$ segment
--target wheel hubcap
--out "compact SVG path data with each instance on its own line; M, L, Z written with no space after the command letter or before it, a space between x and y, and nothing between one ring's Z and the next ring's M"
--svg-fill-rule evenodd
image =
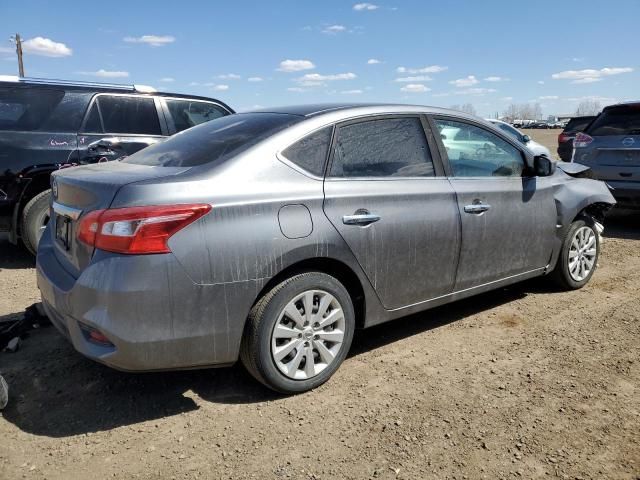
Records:
M579 282L585 279L590 273L594 267L597 251L596 234L592 228L585 226L577 230L572 240L569 252L568 265L569 273L572 279Z
M298 380L304 380L318 375L334 361L340 350L344 339L345 323L344 313L340 304L336 298L328 292L320 290L310 290L302 293L293 298L280 313L272 334L271 345L272 358L280 371L287 377Z

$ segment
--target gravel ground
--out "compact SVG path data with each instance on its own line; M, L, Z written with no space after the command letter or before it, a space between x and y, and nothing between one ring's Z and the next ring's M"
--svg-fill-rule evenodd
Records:
M330 382L310 393L283 398L259 386L240 366L225 369L138 375L115 372L80 356L50 327L32 331L17 353L0 353L0 368L11 387L11 402L0 418L0 478L68 479L105 478L267 478L334 479L513 478L640 479L640 346L640 213L615 212L608 220L599 268L589 285L580 291L559 293L549 289L543 279L516 285L357 333L351 355ZM0 320L16 317L38 298L32 259L0 237ZM555 131L530 131L547 135L550 140Z

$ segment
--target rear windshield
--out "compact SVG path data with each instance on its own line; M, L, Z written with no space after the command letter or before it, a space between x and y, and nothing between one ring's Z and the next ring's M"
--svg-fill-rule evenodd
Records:
M0 130L25 131L34 131L39 129L49 118L54 110L64 97L65 92L61 90L40 88L22 88L0 87Z
M238 154L277 132L286 128L300 121L302 117L284 114L268 113L248 113L231 115L210 121L177 134L165 141L151 146L123 160L123 162L144 165L170 167L191 167L211 163L220 163L226 159Z
M583 131L588 125L596 116L585 116L583 117L579 117L573 118L568 122L564 128L563 132L574 131Z
M589 128L587 133L592 136L605 136L628 135L640 135L640 105L636 105L622 106L604 110L593 123Z

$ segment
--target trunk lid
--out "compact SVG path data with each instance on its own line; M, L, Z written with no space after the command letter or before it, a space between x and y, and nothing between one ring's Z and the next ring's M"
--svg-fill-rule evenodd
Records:
M70 168L53 173L52 178L53 202L49 229L54 245L55 255L68 273L77 278L90 262L95 248L78 241L77 237L79 224L85 214L95 210L108 208L119 190L125 185L140 181L176 175L189 169L185 167L156 167L125 163L116 161Z
M616 135L614 136L595 136L592 143L586 148L576 149L576 156L575 161L589 165L600 180L623 181L640 181L640 135Z

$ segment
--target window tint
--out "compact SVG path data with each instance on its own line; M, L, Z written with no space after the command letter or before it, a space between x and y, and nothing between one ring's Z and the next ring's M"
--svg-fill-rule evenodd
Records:
M434 167L420 118L408 117L368 121L340 127L330 174L335 177L399 177L434 176Z
M52 113L64 97L65 93L61 90L38 88L5 88L3 86L0 90L0 130L28 131L32 131L40 129L50 117Z
M176 134L165 141L150 146L128 157L122 161L126 163L171 167L190 167L209 163L218 164L244 151L270 136L300 121L303 117L283 114L265 113L247 113L230 115L213 120Z
M175 126L177 132L179 132L208 121L218 118L228 113L219 107L209 103L197 101L167 99L166 102Z
M576 117L571 119L567 124L563 130L564 132L573 131L583 131L588 125L596 116L586 116L584 117Z
M631 105L627 106L623 106L606 109L596 118L589 128L587 133L592 136L636 135L640 135L640 105Z
M99 96L98 102L103 122L105 133L121 133L136 134L161 135L161 131L156 108L153 98L149 98L120 96Z
M83 129L85 133L103 133L103 130L98 110L97 102L94 102L88 115L87 120Z
M321 177L324 173L324 169L332 134L333 127L327 127L310 134L287 148L283 151L283 155L289 160L297 165L313 174Z
M447 120L435 119L436 124L443 135L442 140L445 147L450 165L454 176L458 177L521 176L524 170L524 160L519 150L490 131L465 123Z

